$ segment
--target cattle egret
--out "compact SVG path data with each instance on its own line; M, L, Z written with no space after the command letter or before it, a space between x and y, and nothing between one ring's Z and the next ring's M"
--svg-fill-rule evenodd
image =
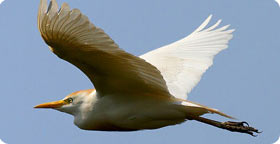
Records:
M51 0L49 7L46 0L41 0L38 15L38 27L42 37L52 51L59 57L73 64L86 74L94 85L96 89L83 90L70 94L61 100L42 104L35 106L35 108L50 108L73 115L75 125L84 130L115 131L132 131L148 129L154 129L181 123L187 120L194 120L220 128L232 131L251 134L260 132L256 129L251 127L245 122L219 122L202 117L203 114L211 113L220 115L229 118L233 118L215 109L211 108L186 100L188 94L191 90L199 81L202 75L212 64L214 55L227 48L227 43L232 37L233 30L228 30L229 25L219 28L217 28L221 20L209 28L205 28L211 19L211 15L190 35L178 41L147 53L139 57L130 54L119 48L117 44L100 28L91 23L86 16L77 9L70 10L69 5L64 2L59 10L56 0Z

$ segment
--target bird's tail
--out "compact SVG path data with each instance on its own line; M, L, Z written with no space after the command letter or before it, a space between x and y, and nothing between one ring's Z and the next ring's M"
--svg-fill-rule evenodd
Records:
M184 106L184 111L185 111L187 115L187 119L189 115L197 116L201 116L201 115L209 113L221 115L221 116L226 117L231 119L235 119L235 118L224 113L219 111L219 110L205 106L197 103L186 100L182 100L176 104L181 104L179 105Z

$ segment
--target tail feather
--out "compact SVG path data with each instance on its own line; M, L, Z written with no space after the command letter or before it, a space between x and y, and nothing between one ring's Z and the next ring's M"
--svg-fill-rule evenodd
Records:
M210 108L206 106L193 102L187 100L183 100L179 103L182 105L184 105L188 113L192 114L196 116L199 116L204 114L211 113L213 114L214 113L224 117L226 117L230 119L235 119L235 118L224 113L219 111L219 110L212 108Z

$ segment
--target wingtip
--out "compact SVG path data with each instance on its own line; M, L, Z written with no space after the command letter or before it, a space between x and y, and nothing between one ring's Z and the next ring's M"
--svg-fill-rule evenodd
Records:
M204 21L193 33L198 32L204 29L208 24L212 18L213 15L211 13Z
M53 4L54 8L58 9L58 4L56 0L51 0L51 1Z
M45 13L47 12L47 0L40 0L40 2L38 12L37 20L38 24L38 28L40 29L40 26Z
M45 13L47 9L47 0L40 0L39 11L39 13Z
M206 31L210 31L214 29L219 26L222 21L220 18L215 24L204 30Z
M231 33L235 32L237 30L235 29L230 29Z
M51 0L49 4L49 6L47 12L52 13L54 13L58 11L58 5L56 1L57 0Z
M60 12L62 10L70 11L70 5L69 7L68 3L64 3L66 2L62 3L61 7L59 11Z
M203 23L206 23L206 25L210 22L213 16L211 13Z
M207 19L212 19L213 15L214 14L210 14Z

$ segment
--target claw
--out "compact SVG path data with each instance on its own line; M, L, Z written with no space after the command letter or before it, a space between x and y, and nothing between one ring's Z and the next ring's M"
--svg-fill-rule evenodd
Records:
M245 125L246 123L247 127L250 127L248 123L244 121L242 122L241 122L244 127L244 123Z
M226 129L231 131L236 132L246 133L251 135L255 137L258 135L254 135L254 131L256 133L261 133L261 131L259 131L259 130L252 127L250 127L248 123L244 121L240 122L235 122L230 121L221 123L221 125L222 123L221 128Z

